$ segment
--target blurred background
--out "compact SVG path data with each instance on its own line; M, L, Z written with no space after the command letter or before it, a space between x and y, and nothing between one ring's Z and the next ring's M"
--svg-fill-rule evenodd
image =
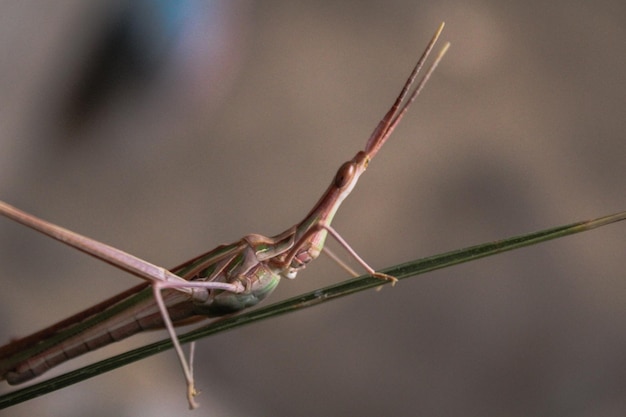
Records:
M540 1L268 1L66 1L62 2L10 1L0 3L0 198L24 210L167 267L253 232L273 236L301 220L323 192L340 164L355 155L387 109L440 21L447 21L443 39L453 46L424 92L338 214L334 226L375 269L463 247L625 210L626 4L616 0L592 2ZM626 414L626 240L625 225L617 225L414 278L377 292L372 291L199 341L196 372L202 407L195 415L228 416L532 415L619 416ZM5 219L0 219L0 342L35 331L135 284L138 280ZM174 353L170 351L3 411L2 415L167 416L186 413L185 388ZM322 257L293 281L283 282L268 303L349 278L330 261ZM46 378L165 336L157 333L134 338L51 371Z

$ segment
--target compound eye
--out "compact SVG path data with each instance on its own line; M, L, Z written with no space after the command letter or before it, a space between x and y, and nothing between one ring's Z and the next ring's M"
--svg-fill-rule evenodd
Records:
M342 188L351 181L356 171L354 163L352 161L348 161L343 164L339 169L336 175L335 180L335 187Z

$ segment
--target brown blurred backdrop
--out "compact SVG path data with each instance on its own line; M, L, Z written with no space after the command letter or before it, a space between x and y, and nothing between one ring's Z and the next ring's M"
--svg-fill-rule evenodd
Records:
M0 3L0 198L23 209L164 266L173 266L221 243L233 241L248 233L277 234L301 219L322 193L340 163L354 155L387 109L440 20L448 23L443 36L453 46L429 85L337 216L335 227L372 266L381 268L424 256L626 209L626 137L626 7L622 1L422 1L208 2L190 1L6 2ZM226 416L536 415L617 416L626 415L626 292L625 225L618 225L434 273L377 292L373 291L200 341L196 372L202 407L195 415ZM135 279L4 219L0 219L0 342L35 331L136 283ZM184 386L173 352L168 352L4 411L3 415L125 416L185 414ZM331 261L320 259L293 281L282 283L270 302L348 278ZM47 377L164 336L157 334L139 337L55 370Z

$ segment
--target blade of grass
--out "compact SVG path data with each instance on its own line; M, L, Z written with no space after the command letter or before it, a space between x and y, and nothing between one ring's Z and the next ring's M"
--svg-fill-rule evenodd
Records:
M626 211L590 220L578 222L537 232L479 245L420 259L391 267L380 271L400 279L404 279L438 269L444 268L504 252L582 232L614 223L626 219ZM230 329L316 305L363 290L381 286L381 280L367 275L323 288L239 315L218 320L180 336L181 343L188 343ZM65 387L166 350L172 347L171 341L169 339L147 345L25 388L0 396L0 410Z

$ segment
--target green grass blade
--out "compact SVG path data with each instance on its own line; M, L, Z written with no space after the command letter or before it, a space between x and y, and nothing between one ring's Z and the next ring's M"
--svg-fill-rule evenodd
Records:
M428 272L531 245L590 230L626 219L626 211L591 220L583 221L489 243L478 245L409 262L385 269L380 271L400 279L404 279ZM380 279L367 275L320 289L236 316L215 321L205 326L180 336L180 341L184 343L194 341L216 333L298 310L381 285ZM166 350L172 347L171 341L167 339L116 356L22 389L0 396L0 409L8 407L65 387Z

